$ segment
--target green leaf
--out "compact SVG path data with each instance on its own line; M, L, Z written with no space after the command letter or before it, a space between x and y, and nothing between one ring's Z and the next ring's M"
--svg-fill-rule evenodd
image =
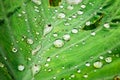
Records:
M110 0L81 0L52 0L52 3L48 2L51 0L15 0L13 1L5 0L0 0L0 76L2 80L70 80L68 79L77 80L120 80L120 56L120 26L120 0L114 0L116 1Z

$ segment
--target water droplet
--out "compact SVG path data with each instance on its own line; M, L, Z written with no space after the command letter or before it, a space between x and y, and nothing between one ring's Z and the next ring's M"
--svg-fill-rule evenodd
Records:
M77 73L80 73L82 71L79 69L78 68Z
M55 40L53 44L54 44L55 47L59 48L63 46L64 44L64 42L62 40L58 39L59 40Z
M72 29L72 33L74 34L78 33L78 30L76 29Z
M111 63L112 61L112 57L108 57L106 59L105 57L105 61L108 63Z
M51 60L51 58L49 56L47 59L47 62L50 62Z
M18 51L17 48L13 47L12 50L12 52L16 53Z
M70 5L66 8L69 10L73 10L74 7L71 5Z
M23 14L18 14L19 17L23 16L21 15Z
M108 50L108 53L112 53L112 51L110 50Z
M73 74L72 73L70 77L72 78L75 78L75 75Z
M106 23L105 22L104 27L108 29L109 27L110 29L110 27L109 23Z
M70 40L70 35L69 34L65 34L63 37L64 40L66 41Z
M82 0L66 0L68 4L78 4L82 2Z
M33 40L29 38L27 40L28 45L29 44L33 44Z
M101 60L105 58L103 56L99 56L99 57Z
M0 67L3 68L4 66L4 64L0 62Z
M88 21L86 22L86 26L88 26L92 23L89 21Z
M39 46L38 46L34 49L32 51L32 55L35 55L39 50L40 52L41 46L40 44Z
M41 5L41 1L39 0L33 0L31 1L38 5Z
M81 8L85 8L86 6L85 5L81 5Z
M53 69L48 69L48 72L51 72L52 70Z
M118 75L113 78L115 80L120 80L120 76Z
M25 69L24 65L19 65L18 68L19 71L23 71Z
M53 36L56 37L59 35L55 33L54 32Z
M88 67L90 66L90 63L88 62L87 61L85 65Z
M55 80L56 78L54 75L53 79Z
M84 78L88 78L88 75L86 74L83 75Z
M95 32L91 32L91 35L94 36L97 34Z
M83 13L83 11L77 11L77 14L82 15Z
M63 13L59 13L58 16L58 18L62 18L60 19L65 18L65 14Z
M47 63L46 62L45 67L48 67L50 65Z
M94 61L93 66L96 68L101 68L103 65L103 63L99 61L95 62Z
M32 67L32 71L33 75L37 74L40 70L41 67L37 65L33 65Z
M44 36L52 31L53 27L52 28L51 24L47 24L49 25L45 25L43 33Z

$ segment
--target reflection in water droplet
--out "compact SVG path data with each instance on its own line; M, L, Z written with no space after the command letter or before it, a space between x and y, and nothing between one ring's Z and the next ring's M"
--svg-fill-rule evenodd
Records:
M63 37L64 40L66 41L70 40L70 35L69 34L65 34Z
M59 48L63 46L64 44L64 42L62 40L58 39L59 40L55 40L53 44L54 44L55 47Z
M103 63L99 61L95 62L94 61L93 66L96 68L101 68L103 65Z
M18 69L19 71L23 71L25 69L24 65L18 65Z
M112 61L112 57L108 57L106 59L105 57L105 61L108 63L111 63Z

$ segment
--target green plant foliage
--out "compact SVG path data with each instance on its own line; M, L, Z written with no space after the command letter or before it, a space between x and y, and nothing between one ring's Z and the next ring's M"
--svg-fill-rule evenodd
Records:
M120 0L51 0L51 3L49 2L50 0L0 0L0 80L70 80L120 80L120 7Z

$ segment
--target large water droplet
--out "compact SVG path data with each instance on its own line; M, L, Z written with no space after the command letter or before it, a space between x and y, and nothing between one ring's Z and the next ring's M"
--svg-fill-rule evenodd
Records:
M103 63L99 61L95 62L94 61L93 66L96 68L101 68L103 65Z
M53 44L54 44L55 47L59 48L63 46L64 44L64 42L62 40L58 39L59 40L55 40Z

